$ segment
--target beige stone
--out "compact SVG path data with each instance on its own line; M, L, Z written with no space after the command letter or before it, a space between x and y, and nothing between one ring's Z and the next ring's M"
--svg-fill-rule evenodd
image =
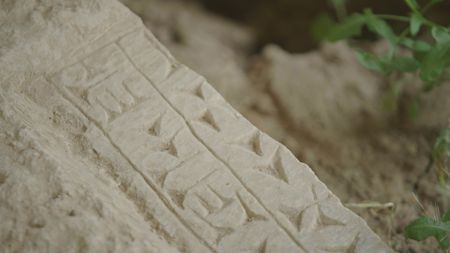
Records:
M223 97L241 113L252 102L250 94L254 93L245 72L246 62L244 58L244 52L252 43L254 37L250 30L217 16L209 14L194 2L158 0L120 0L143 19L144 23L165 47L169 49L172 55L179 61L206 78Z
M237 112L200 76L175 60L144 26L138 18L119 3L111 0L19 0L1 2L0 15L0 189L0 252L309 252L390 252L389 248L369 229L363 220L347 209L317 178L308 166L300 162L283 146L253 126Z

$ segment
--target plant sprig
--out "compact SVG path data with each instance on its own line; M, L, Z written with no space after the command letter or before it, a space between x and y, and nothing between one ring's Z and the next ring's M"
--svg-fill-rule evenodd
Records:
M450 231L450 210L440 218L436 218L425 216L420 217L414 221L409 224L405 229L405 236L411 239L419 241L425 240L429 237L433 237L438 241L439 247L443 250L447 250L450 245L448 235Z
M445 129L443 129L441 133L436 140L432 150L432 162L434 167L435 167L439 177L439 181L443 184L445 184L445 180L449 177L448 169L446 165L447 161L450 157L450 119L448 125Z
M389 42L389 50L381 55L376 55L370 52L361 50L356 51L359 62L367 68L381 73L387 75L396 72L404 73L409 72L418 73L420 78L424 83L424 90L429 90L435 86L442 78L446 68L450 67L450 32L449 28L437 24L427 19L424 14L429 8L444 0L432 0L425 6L421 9L416 0L404 0L411 10L410 16L401 16L385 14L374 14L369 8L360 13L355 13L347 17L340 22L335 23L329 18L322 17L319 21L323 24L322 31L323 39L333 42L359 36L365 26L371 32L384 39ZM398 35L393 31L388 21L404 22L408 24L408 28ZM427 42L419 38L420 33L428 32L433 37L433 41ZM397 51L401 47L407 48L412 52L412 56L403 56Z

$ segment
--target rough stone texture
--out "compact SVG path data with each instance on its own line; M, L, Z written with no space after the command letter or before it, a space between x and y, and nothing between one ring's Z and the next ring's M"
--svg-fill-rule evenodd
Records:
M107 0L1 1L0 16L0 109L0 252L303 252L390 252L363 220L341 205L340 201L320 182L307 165L301 163L284 147L257 129L231 107L203 78L176 61L144 27L140 20L118 2Z
M165 47L167 47L173 56L188 67L204 76L227 101L241 113L247 109L252 100L255 90L251 88L251 83L248 79L245 70L246 65L245 52L251 45L254 39L251 31L226 19L209 14L194 2L190 1L142 0L120 0L142 18L145 24Z

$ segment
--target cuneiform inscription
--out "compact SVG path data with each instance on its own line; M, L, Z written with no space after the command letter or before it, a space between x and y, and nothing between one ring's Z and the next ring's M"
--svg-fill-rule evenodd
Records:
M146 117L146 123L139 127L130 122L133 138L138 137L135 132L141 131L144 140L150 142L143 145L134 145L132 149L124 148L121 144L126 142L114 138L127 138L127 130L112 138L116 145L123 149L130 160L151 179L151 184L155 184L158 194L164 198L168 197L171 208L190 224L200 221L205 225L196 224L194 231L201 231L204 225L217 232L214 244L219 245L223 238L243 229L249 228L255 223L271 221L273 226L273 218L254 196L248 192L247 186L239 181L224 165L214 158L216 166L207 167L199 157L206 153L213 157L204 147L196 152L185 152L186 146L193 143L199 144L198 140L182 140L187 135L192 135L185 122L175 131L166 131L165 119L178 116L167 116L167 110L172 110L169 104L165 104L164 110L157 112L150 117ZM140 57L137 51L131 53L129 37L119 43L104 48L105 52L97 52L98 58L91 57L65 69L60 73L59 82L62 86L88 114L99 121L102 127L109 133L112 124L120 118L126 118L130 111L146 110L138 107L152 96L164 101L153 87L151 83L158 83L171 78L173 67L165 55L151 45L146 45L148 39L145 35L138 38L137 48L146 47L145 55L152 57ZM264 135L255 129L229 143L234 148L241 148L256 159L266 160L263 166L255 166L254 169L289 185L290 182L279 147L271 154L272 147L263 144ZM338 219L332 217L321 209L319 205L311 205L300 211L290 208L280 209L292 223L297 231L302 231L306 219L311 218L304 214L315 206L315 230L328 226L344 226L345 224ZM228 122L218 121L212 112L211 107L205 106L204 111L189 118L189 124L195 121L217 133L226 132ZM214 175L223 172L238 181L233 194L221 192L221 188L210 182ZM207 103L211 101L206 90L211 87L202 82L188 94L199 103ZM260 246L253 248L258 252L267 252L268 245L265 239ZM155 153L164 154L164 162L155 165ZM189 212L194 212L198 220L193 220ZM61 74L66 70L67 77ZM105 62L99 65L97 60ZM273 227L279 230L277 223ZM68 74L71 71L79 74ZM71 81L70 75L74 77Z
M73 98L80 107L85 108L86 112L94 119L104 126L111 122L118 117L141 103L147 98L151 97L155 92L151 86L139 72L135 70L117 45L112 44L98 50L79 62L63 69L52 77L52 81L66 93Z
M320 230L326 227L331 226L345 226L345 223L325 213L322 208L320 202L324 200L319 199L313 186L311 190L313 194L313 202L305 207L298 211L290 207L283 208L280 210L288 219L297 232L301 233L315 231Z
M255 210L253 205L249 204L248 196L244 196L238 191L231 195L227 196L219 192L219 189L215 189L211 184L206 184L193 191L189 198L190 204L193 211L199 218L201 220L216 232L216 237L215 241L218 245L222 239L238 230L247 227L251 228L250 224L254 222L267 222L268 219L262 210Z
M156 43L149 40L148 35L142 29L125 37L118 41L118 44L131 60L133 58L133 63L139 70L142 73L151 81L155 83L160 83L166 79L170 75L174 68L174 67L169 58L157 48Z
M255 169L260 172L273 177L286 183L289 184L289 181L287 173L283 163L282 157L280 153L281 151L280 147L277 147L271 156L268 162L261 165L255 166Z

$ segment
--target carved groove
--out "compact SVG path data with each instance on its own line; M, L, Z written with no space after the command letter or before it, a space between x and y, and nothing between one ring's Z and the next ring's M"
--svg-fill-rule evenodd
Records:
M289 180L284 167L281 156L280 151L280 147L277 147L272 156L270 159L269 164L257 166L254 168L262 173L273 177L284 182L284 183L289 184Z
M303 215L304 211L308 208L306 208L297 213L297 211L288 209L284 210L280 210L280 212L284 214L288 219L297 232L300 232L301 230L303 218Z
M166 153L176 158L180 157L179 156L178 150L175 143L175 139L179 133L183 129L179 129L168 141L165 141L161 143L158 151L161 152Z
M318 229L320 229L329 226L344 226L346 225L342 222L325 214L319 206L318 209L319 214L318 221Z
M228 235L232 234L235 230L231 228L225 227L226 228L222 227L215 226L212 224L201 215L194 210L193 213L208 226L217 232L217 237L215 241L215 246L219 245L223 238L227 236Z
M217 132L218 132L221 130L214 117L212 113L208 110L206 110L198 120L200 122L209 127Z
M184 207L185 193L177 190L169 190L168 193L172 200L179 208L184 209Z
M155 136L160 136L161 132L161 125L162 119L165 113L161 113L152 124L151 127L149 127L147 131L150 135Z
M162 152L168 153L168 154L177 158L178 158L178 152L176 147L172 139L167 142L162 143L159 151Z
M233 144L245 149L259 156L263 156L263 153L261 139L261 133L257 130L247 135L242 136L232 143Z
M267 220L267 218L262 215L258 214L252 210L251 209L244 201L240 195L241 194L237 193L236 196L241 205L245 212L246 216L247 217L246 222L251 222L261 220Z
M195 88L193 93L194 95L195 96L201 99L202 100L206 100L206 98L203 88L203 82L200 84Z

